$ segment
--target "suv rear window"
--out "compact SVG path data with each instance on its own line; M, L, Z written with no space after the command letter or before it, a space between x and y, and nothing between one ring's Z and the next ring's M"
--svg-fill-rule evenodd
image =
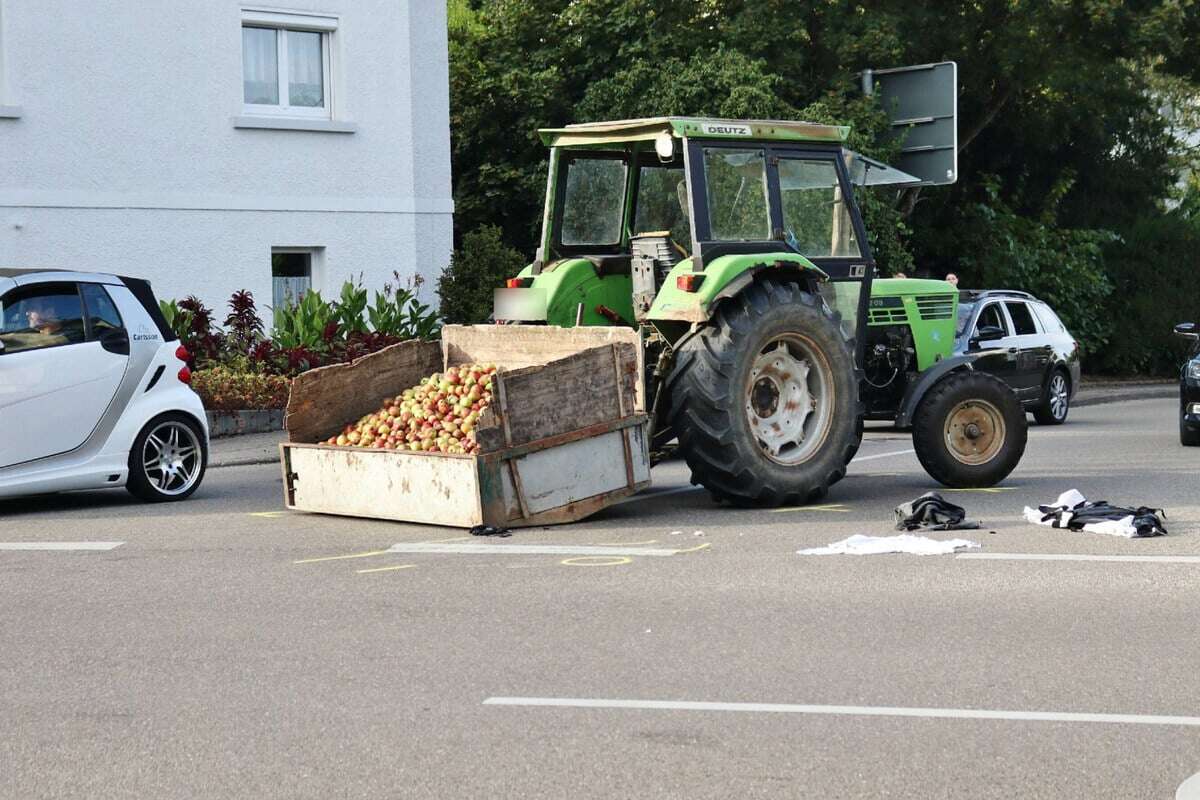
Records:
M1029 335L1037 333L1037 328L1032 315L1028 307L1024 302L1017 301L1015 302L1005 302L1006 306L1015 329L1015 335Z
M1049 332L1067 333L1065 326L1049 306L1041 302L1031 304L1035 312L1042 323L1043 329Z

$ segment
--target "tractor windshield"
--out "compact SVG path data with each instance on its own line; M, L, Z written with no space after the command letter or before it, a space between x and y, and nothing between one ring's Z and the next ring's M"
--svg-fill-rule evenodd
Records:
M794 247L809 258L860 258L861 252L833 161L795 158L779 158L779 177L785 233L794 241Z
M710 226L713 239L727 241L765 241L770 239L770 222L765 154L762 149L704 148L704 163Z

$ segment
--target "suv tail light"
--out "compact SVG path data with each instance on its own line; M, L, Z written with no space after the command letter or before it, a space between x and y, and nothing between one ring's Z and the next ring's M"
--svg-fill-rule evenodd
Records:
M178 373L178 379L185 384L190 384L191 378L191 373L189 368L186 365L180 369Z
M188 350L182 345L180 345L175 352L175 356L180 360L186 362L190 359L190 354Z

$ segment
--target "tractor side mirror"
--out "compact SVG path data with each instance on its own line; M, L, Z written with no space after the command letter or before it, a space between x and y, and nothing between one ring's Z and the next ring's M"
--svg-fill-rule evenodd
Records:
M1195 341L1200 339L1200 328L1194 323L1189 322L1177 324L1174 328L1174 333L1183 338Z

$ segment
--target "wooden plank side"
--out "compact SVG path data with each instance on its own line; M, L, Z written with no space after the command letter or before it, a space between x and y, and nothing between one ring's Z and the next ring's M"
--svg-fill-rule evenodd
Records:
M614 343L639 344L639 335L635 330L623 327L590 326L571 328L541 325L486 325L468 326L448 325L441 332L447 367L465 363L493 363L509 369L545 364L588 349Z
M629 414L635 406L635 377L637 359L634 344L622 343L586 350L542 366L522 369L500 375L507 404L506 418L508 446L515 446L616 419Z
M511 462L516 470L518 487L524 487L525 503L523 509L528 516L571 504L586 498L628 487L623 430L617 430L603 435L573 442L527 455Z
M482 523L478 458L435 456L400 452L284 445L292 473L293 501L290 507L303 511L461 527L470 527Z
M651 469L648 446L647 434L647 425L644 424L625 429L628 443L634 484L641 486L647 485L651 479Z
M316 442L341 430L344 425L378 409L384 397L395 395L419 382L420 378L442 369L442 356L440 343L413 340L399 343L363 357L351 363L326 366L303 373L293 380L285 420L290 442Z

